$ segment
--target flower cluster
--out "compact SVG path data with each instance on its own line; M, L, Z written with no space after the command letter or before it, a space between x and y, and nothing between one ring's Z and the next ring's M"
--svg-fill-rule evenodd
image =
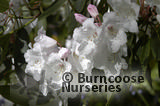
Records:
M30 49L25 53L25 57L27 64L25 72L31 74L36 81L41 81L40 89L42 93L46 96L50 88L53 88L53 90L57 90L61 89L62 77L63 73L70 72L74 75L79 72L84 73L88 75L92 75L93 67L100 70L104 70L105 75L108 76L113 75L111 76L116 76L120 74L121 70L127 69L128 66L125 60L121 56L127 56L127 49L126 45L127 41L127 36L125 32L129 32L138 33L138 28L136 20L138 16L140 7L135 3L133 3L129 0L108 0L110 4L115 10L115 12L108 12L104 14L103 18L103 22L101 22L97 8L93 4L88 5L88 11L93 18L88 18L80 14L75 13L75 17L78 22L83 25L74 30L72 39L66 39L66 48L57 46L57 41L47 36L46 35L44 29L42 28L38 31L38 35L35 39L35 42L33 46L30 43ZM126 4L122 7L119 3Z
M57 41L47 36L46 35L44 30L43 27L38 31L38 35L35 39L36 44L35 42L32 48L31 43L30 45L31 50L30 48L24 55L27 63L28 63L26 67L25 72L31 74L36 81L38 81L42 80L42 85L40 85L40 87L44 95L47 95L48 91L47 89L47 85L57 84L56 89L59 89L60 84L61 86L61 81L62 75L64 72L72 70L71 69L71 65L70 63L66 61L66 59L70 53L71 52L67 49L62 47L58 47L57 45ZM43 72L43 77L42 75Z

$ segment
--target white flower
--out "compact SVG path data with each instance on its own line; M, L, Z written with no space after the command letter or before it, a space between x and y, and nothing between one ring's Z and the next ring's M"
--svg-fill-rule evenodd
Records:
M75 52L73 52L73 53L71 56L70 55L68 59L70 60L68 60L72 65L72 70L77 70L79 72L85 73L86 72L91 73L91 71L93 67L93 61L92 61L84 56L85 55L79 55L75 54Z
M43 27L38 31L38 35L35 39L35 44L25 53L25 57L27 64L28 62L26 69L26 73L30 73L34 78L34 79L38 81L42 81L40 88L41 92L46 96L50 89L52 88L53 91L60 90L62 86L62 81L63 83L62 77L65 72L71 72L74 78L72 84L78 84L77 79L78 72L86 73L85 74L90 76L93 68L100 69L104 70L106 76L112 75L115 76L119 75L122 69L127 69L128 66L122 56L127 56L127 45L126 47L127 40L127 36L125 32L129 31L134 33L138 32L138 29L136 20L139 12L138 8L136 4L126 0L120 0L120 2L116 0L112 0L114 1L110 1L114 8L119 10L121 14L118 15L116 12L106 13L103 17L103 22L101 26L96 26L94 18L78 17L83 19L78 20L82 23L82 26L75 29L73 35L73 39L67 39L66 44L67 48L57 46L57 41L47 36L45 31ZM65 97L74 97L79 93L75 93L71 96L69 96L65 93L60 93L60 96ZM132 8L126 11L131 11L131 14L127 14L122 10L130 8L128 7ZM98 15L93 12L92 10L94 17ZM122 7L123 2L127 6ZM113 4L115 3L121 3L119 4ZM80 15L76 15L76 17ZM95 7L91 8L94 9Z
M77 50L77 54L86 55L84 56L91 57L92 55L92 53L93 55L95 50L94 49L96 48L96 44L94 42L90 41L85 41L81 43L82 44L78 46Z
M128 69L128 64L127 64L125 59L121 59L121 63L122 69Z
M63 73L67 71L68 72L70 71L72 67L70 63L64 60L62 60L62 58L66 58L70 55L70 51L66 48L59 48L57 45L57 41L47 36L46 37L45 31L42 26L42 28L38 31L38 35L35 39L35 42L32 48L30 43L30 47L29 51L28 49L24 56L27 63L28 63L26 67L25 72L31 74L36 81L42 81L44 82L40 85L40 89L43 94L44 95L46 96L49 91L48 92L48 87L51 85L56 85L56 87L51 88L56 90L61 88L62 81L62 77Z
M98 37L98 33L97 33L99 29L94 23L94 19L92 18L87 19L86 21L84 21L82 25L84 26L75 29L73 35L73 39L78 42L80 42L85 40L89 41L87 40L94 41L94 39Z
M76 65L75 69L81 72L86 72L91 73L91 71L93 67L94 61L93 62L93 57L95 50L96 44L99 37L100 31L101 33L101 28L96 26L94 23L94 19L92 18L88 18L84 23L83 21L83 26L75 29L74 32L73 37L71 50L72 52L72 56L70 56L69 60L73 66Z
M131 20L129 21L123 24L125 25L123 27L129 31L129 32L133 32L134 33L135 32L136 34L139 30L138 31L138 26L136 20Z
M138 26L136 21L139 15L140 6L133 2L130 1L132 0L108 0L109 3L113 8L116 12L116 14L114 13L113 12L111 17L115 16L117 16L115 17L119 19L122 24L123 22L123 27L128 31L136 33L138 32Z
M69 49L65 48L61 47L63 48L60 48L59 53L58 53L60 58L62 58L66 59L70 54L71 53Z
M38 36L34 39L36 42L37 43L39 43L43 51L44 50L45 52L45 49L55 49L53 48L57 47L57 41L47 36L46 37L46 32L42 26L41 28L38 32Z
M72 53L72 55L69 59L70 63L74 66L76 65L76 67L74 67L74 69L82 72L86 72L91 73L91 71L94 67L98 69L103 69L108 77L108 75L117 75L119 74L122 67L121 63L122 55L126 56L127 50L126 52L126 47L127 37L124 31L128 31L132 30L132 32L137 32L137 26L136 21L133 20L129 21L119 16L114 12L110 12L112 13L106 13L103 17L103 21L104 21L101 27L97 27L94 22L93 18L89 18L83 22L82 27L77 28L74 30L73 39L70 44L72 45L71 49ZM118 63L120 67L118 68L114 66Z
M38 81L40 80L41 73L43 69L45 62L44 58L43 58L41 50L40 45L36 44L38 45L34 45L34 48L30 50L27 50L27 51L24 55L26 62L28 63L26 67L25 72L28 73L32 74L35 80Z
M128 18L137 19L137 18L139 14L140 6L135 3L131 2L131 0L108 0L108 2L112 7L118 14L119 15L125 18Z
M72 39L67 39L65 43L66 48L71 49L72 47Z
M83 56L81 57L80 58L80 63L81 65L83 70L86 70L94 68L93 67L92 61L88 59L84 56Z
M124 43L125 45L127 41L127 37L125 33L122 29L120 29L117 35L114 39L111 39L112 45L111 46L113 54L114 53L118 52L118 51L122 45L123 47Z
M45 79L50 80L52 80L52 82L61 84L62 80L62 77L63 73L67 71L68 72L70 71L72 66L71 65L71 64L65 61L61 60L61 59L58 54L54 53L52 53L52 55L51 53L47 62L47 65L45 67L46 71L45 69Z

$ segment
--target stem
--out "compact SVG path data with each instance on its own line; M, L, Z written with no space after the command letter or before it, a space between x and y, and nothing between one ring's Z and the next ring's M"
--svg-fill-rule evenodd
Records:
M102 23L100 19L98 15L97 17L98 21L101 27Z
M159 76L160 79L160 61L158 61L158 68L159 72L158 70Z
M140 13L143 17L144 5L144 1L146 0L140 0L140 5L141 5L140 9Z
M90 0L85 0L85 2L82 7L83 7L80 11L80 13L83 13L85 10L86 5L87 7L87 2Z
M144 96L138 93L137 93L141 99L142 99L145 104L145 106L149 106L148 102L147 101L144 97Z
M149 25L155 30L155 31L159 39L160 39L160 35L159 34L152 24Z
M34 21L40 14L39 12L39 14L35 16L32 20L29 21L21 27L8 33L8 34L3 35L3 37L9 34L12 34L20 29L24 28L25 27ZM0 32L0 34L1 34L1 33ZM2 36L1 35L1 37L2 37Z
M13 9L9 9L13 12L14 17L15 15L15 20L18 26L19 29L20 26L18 22L16 14Z
M72 9L75 13L79 13L74 7L70 0L68 0L68 2L70 5Z
M112 92L110 99L107 101L106 106L109 106L109 102L110 103L113 96L113 94Z
M15 18L22 19L30 19L35 18L33 16L25 17L18 16L16 17L12 15L7 15L11 18Z
M146 26L145 33L146 33L148 27L148 23Z

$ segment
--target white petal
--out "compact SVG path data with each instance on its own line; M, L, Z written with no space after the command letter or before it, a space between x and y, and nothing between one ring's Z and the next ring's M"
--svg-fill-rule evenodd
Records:
M159 23L160 23L160 15L157 15L156 17Z
M131 20L129 21L124 24L124 28L125 28L130 32L138 33L138 26L136 20Z
M70 50L66 48L64 48L62 47L59 51L59 53L58 53L61 59L62 58L67 58L70 54Z
M44 81L44 82L41 86L40 84L40 89L43 95L46 96L47 96L48 92L48 90L47 85L48 85L46 81Z

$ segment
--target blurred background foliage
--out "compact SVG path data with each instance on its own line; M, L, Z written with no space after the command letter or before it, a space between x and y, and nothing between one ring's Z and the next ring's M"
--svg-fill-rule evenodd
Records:
M38 91L38 82L34 82L32 78L29 76L25 80L25 74L24 70L26 64L24 58L24 54L28 48L29 41L30 42L34 43L34 37L37 36L37 31L42 25L46 30L48 35L56 40L63 46L65 45L65 41L67 38L70 39L73 33L73 29L81 25L75 21L74 13L79 13L89 17L87 10L88 4L93 4L97 6L101 19L103 15L108 9L112 11L112 9L106 0L27 0L11 0L0 0L0 65L0 94L4 97L13 102L14 106L20 106L18 105L27 106L30 100L36 101L37 105L45 106L49 106L53 102L55 102L50 94L46 97L43 97L42 94L36 93L40 91ZM123 72L126 73L132 73L136 75L144 75L146 80L142 85L132 85L132 89L130 85L124 85L124 91L120 94L116 94L108 95L108 97L96 98L96 96L92 96L78 97L74 99L69 99L67 104L71 106L76 104L79 105L100 106L109 105L120 105L137 106L135 105L144 106L144 105L153 106L160 105L160 44L160 25L154 24L140 17L138 21L139 30L139 34L131 33L127 32L128 40L128 56L124 57L129 64L129 69ZM30 87L26 86L26 81L33 81ZM12 25L8 24L12 20ZM38 97L35 100L35 95ZM140 39L137 41L137 37ZM41 101L43 98L43 102Z

